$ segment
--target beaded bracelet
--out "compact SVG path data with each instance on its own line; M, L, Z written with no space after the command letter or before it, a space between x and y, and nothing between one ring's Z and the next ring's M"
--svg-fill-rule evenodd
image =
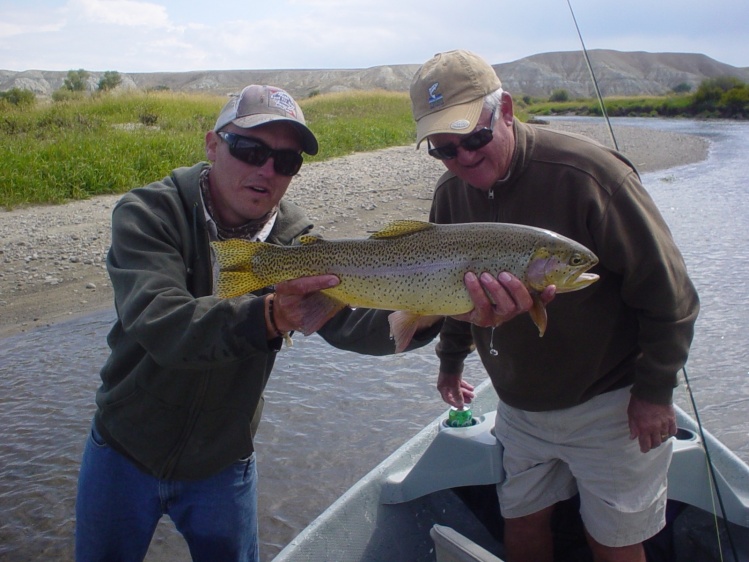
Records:
M275 293L271 293L268 299L268 306L269 318L271 326L276 333L276 337L283 337L285 342L287 346L291 346L292 342L290 334L287 332L282 332L278 327L275 318L274 311L274 307Z

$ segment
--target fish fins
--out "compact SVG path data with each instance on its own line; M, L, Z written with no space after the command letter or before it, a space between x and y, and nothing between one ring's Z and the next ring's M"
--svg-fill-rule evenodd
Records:
M305 245L322 244L326 243L326 241L320 237L315 235L306 234L298 238L301 245Z
M304 322L300 327L300 331L306 336L311 335L314 331L310 326L318 326L327 319L333 316L333 315L347 306L344 302L322 292L318 292L309 295L305 300L304 309L305 307Z
M533 305L529 311L529 314L534 323L539 328L539 337L543 337L547 327L547 321L548 321L546 309L538 294L534 293L531 294Z
M412 220L400 220L390 222L384 227L370 236L370 239L384 239L397 238L433 228L435 225L429 222Z
M438 315L434 315L424 316L405 311L397 311L390 314L388 317L391 335L395 341L396 346L395 353L401 353L407 348L416 332L422 329L432 325L443 317Z

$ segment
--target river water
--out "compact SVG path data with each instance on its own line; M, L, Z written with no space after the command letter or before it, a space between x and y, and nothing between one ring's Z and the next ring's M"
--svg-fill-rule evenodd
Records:
M341 493L445 409L435 389L436 367L432 346L401 356L374 358L342 352L329 347L317 336L296 339L292 348L282 350L267 391L265 415L258 436L259 501L263 560L268 560ZM93 397L98 384L98 370L108 354L104 339L115 315L109 310L0 340L0 559L5 561L72 560L76 482L81 451L93 411ZM749 165L749 123L642 119L614 119L614 125L649 127L705 136L711 140L710 156L705 162L643 175L643 182L658 203L685 256L692 277L700 293L702 308L687 371L702 423L745 461L749 462L749 364L746 280L749 276ZM186 547L167 517L159 525L147 561L189 560ZM477 384L486 377L474 357L467 367L466 378ZM682 381L675 401L689 412L691 404Z

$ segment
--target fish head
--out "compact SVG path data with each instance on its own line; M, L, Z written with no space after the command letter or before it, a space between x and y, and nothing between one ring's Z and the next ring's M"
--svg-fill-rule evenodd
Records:
M540 292L549 285L555 285L557 293L562 293L576 291L587 287L599 279L598 274L585 273L599 262L596 255L584 246L573 241L562 237L558 237L551 242L536 247L530 258L526 272L526 283L530 288Z

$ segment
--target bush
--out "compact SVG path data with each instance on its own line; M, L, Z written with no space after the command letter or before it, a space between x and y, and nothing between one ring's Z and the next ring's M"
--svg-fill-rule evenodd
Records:
M710 115L715 114L729 117L743 114L748 109L745 102L747 85L737 78L731 77L721 77L704 80L699 86L692 99L692 109L694 113Z
M63 87L53 92L52 97L53 102L68 102L80 100L84 97L84 93L79 91L72 91L67 89Z
M553 91L548 101L555 102L565 102L570 99L568 91L564 89L559 89Z
M86 83L90 74L82 68L78 70L69 70L63 84L64 89L75 92L82 92L86 90Z
M34 105L36 101L36 95L31 91L15 87L5 92L0 92L0 100L16 106L29 107Z
M730 89L721 96L719 103L719 107L725 111L729 115L749 115L749 87L743 84L743 86Z
M689 83L683 82L672 88L672 91L677 94L686 93L690 92L692 90L692 86Z
M100 79L98 85L98 91L106 91L111 90L115 88L121 84L122 78L119 72L115 71L105 71L103 75Z

